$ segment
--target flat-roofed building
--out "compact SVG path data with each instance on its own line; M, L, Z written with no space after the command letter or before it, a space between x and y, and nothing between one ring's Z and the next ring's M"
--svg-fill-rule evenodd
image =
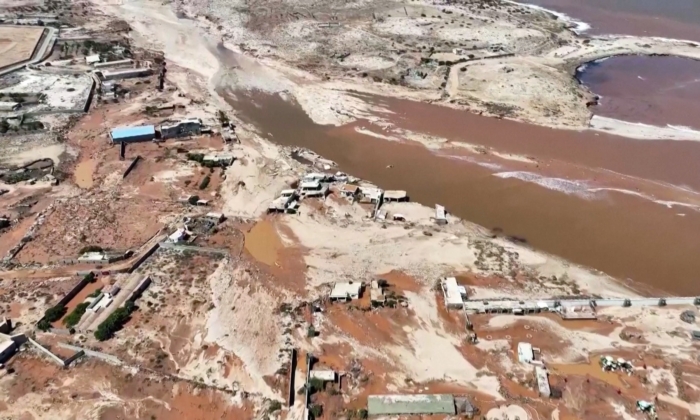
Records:
M399 202L408 201L408 196L406 191L400 190L385 190L383 196L384 202Z
M331 292L330 297L331 301L337 301L346 302L353 299L357 299L360 297L362 286L362 282L340 282L335 284Z
M110 131L110 138L113 143L127 143L149 141L153 140L155 137L155 127L152 125L148 125L144 126L124 127L115 128Z
M546 369L539 366L535 366L535 375L537 380L538 388L539 392L542 397L551 397L551 390L548 378L548 373Z
M531 363L534 359L534 352L533 348L531 344L526 342L520 342L517 347L518 355L518 360L522 363Z
M368 414L371 416L390 416L413 415L456 415L456 409L455 400L452 395L446 394L415 394L411 395L370 395L368 398Z
M464 304L464 300L467 296L466 288L458 284L455 277L451 277L447 278L442 278L441 285L444 296L445 302L446 307L451 308L463 308Z
M161 138L164 139L186 137L201 134L203 125L202 120L198 118L189 118L178 121L164 123L160 125Z

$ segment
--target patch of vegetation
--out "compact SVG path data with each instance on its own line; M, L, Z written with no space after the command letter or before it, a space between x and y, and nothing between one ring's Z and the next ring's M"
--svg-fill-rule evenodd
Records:
M198 153L188 153L187 155L187 159L193 161L199 162L200 164L203 162L204 154Z
M324 389L324 384L323 380L316 378L311 378L309 381L307 386L309 387L309 393L312 394L323 391Z
M113 336L115 332L122 328L123 326L129 318L131 314L135 309L135 304L131 301L127 301L124 306L119 308L112 313L105 321L100 324L94 334L95 338L101 341L107 340Z
M224 111L220 110L217 113L217 117L219 121L222 126L227 126L230 124L230 120L229 118Z
M88 297L95 298L99 296L102 292L102 287L99 288L90 294L89 293Z
M43 318L39 322L37 326L40 330L44 331L48 331L51 327L51 323L59 320L65 314L67 310L64 305L56 305L46 310Z
M88 302L82 302L75 307L73 311L64 318L63 323L66 327L70 328L76 325L80 320L86 311L89 304Z
M206 189L210 182L210 176L208 175L206 175L199 185L199 189L202 190Z
M200 197L196 195L192 195L194 196L189 197L188 202L191 205L196 205L198 200L200 199Z
M90 252L102 252L103 250L103 248L99 246L95 245L89 245L80 249L78 253L81 254L87 253Z
M323 408L320 404L316 404L311 407L310 412L311 415L313 419L317 419L321 417L323 414Z
M282 406L282 405L279 401L275 400L274 400L272 401L271 401L267 411L268 414L271 414L280 410L281 410Z
M8 174L4 175L3 181L8 184L13 184L21 182L26 181L32 178L31 172L27 171L21 172L15 172Z

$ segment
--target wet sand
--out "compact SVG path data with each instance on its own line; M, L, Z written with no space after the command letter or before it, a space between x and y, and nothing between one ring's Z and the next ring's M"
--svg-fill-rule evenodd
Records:
M301 109L275 97L257 95L251 99L239 96L240 101L231 103L246 119L255 123L278 144L307 147L338 163L341 170L371 181L386 189L405 189L414 200L429 206L440 203L455 215L488 228L501 228L505 234L521 238L534 247L583 265L598 269L623 280L632 279L656 288L683 295L700 295L700 286L693 280L700 266L697 256L700 251L700 244L695 233L700 227L700 213L690 210L680 217L677 211L630 195L612 194L603 199L586 199L574 194L567 194L517 179L495 177L491 169L436 154L417 144L386 141L357 133L352 125L338 128L314 125ZM425 104L385 100L392 110L400 113L395 122L405 128L412 126L455 136L468 136L468 141L500 145L504 148L575 162L581 161L586 165L607 164L615 170L629 170L638 174L700 186L691 168L700 156L700 145L683 142L641 142L601 135L551 130L487 118Z
M643 36L653 36L700 41L700 8L695 0L677 0L669 1L647 0L587 0L583 2L579 0L528 0L521 2L533 4L552 10L564 13L577 20L585 22L592 27L586 33L595 34L621 34Z
M597 63L590 63L576 76L595 93L602 96L600 104L592 109L595 114L632 122L639 122L656 126L677 125L700 129L700 103L697 99L700 95L700 61L675 57L648 57L627 56L613 58Z

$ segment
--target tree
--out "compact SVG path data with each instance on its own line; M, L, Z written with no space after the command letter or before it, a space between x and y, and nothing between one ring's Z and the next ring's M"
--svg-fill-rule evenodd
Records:
M220 110L217 113L217 117L219 121L222 126L228 126L230 122L230 120L224 111Z
M196 205L200 198L199 196L195 195L191 196L190 196L188 200L189 204L194 205Z
M317 419L321 417L323 413L323 408L321 405L317 404L316 404L311 407L310 412L314 419Z
M202 190L206 189L209 184L210 180L210 176L208 175L204 177L204 178L200 184L199 187L200 190Z

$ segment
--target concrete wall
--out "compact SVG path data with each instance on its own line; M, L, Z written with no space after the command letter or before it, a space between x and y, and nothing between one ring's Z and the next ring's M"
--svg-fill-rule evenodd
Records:
M51 352L46 348L34 340L28 337L27 336L29 344L30 343L37 349L43 353L60 366L65 367L65 365L64 360Z
M141 159L141 156L137 156L131 163L125 171L123 175L123 178L126 178L129 174L136 166Z
M297 350L293 348L291 351L290 367L288 375L289 377L288 384L289 382L288 397L288 404L290 408L294 405L295 391L294 381L296 368L297 364Z
M97 358L106 362L116 365L122 365L122 361L116 357L111 355L82 348L64 343L59 343L58 345L63 348L79 352L82 351L86 356L93 357Z
M66 294L56 305L65 305L83 289L86 285L90 283L89 279L87 277L83 277L83 279Z

